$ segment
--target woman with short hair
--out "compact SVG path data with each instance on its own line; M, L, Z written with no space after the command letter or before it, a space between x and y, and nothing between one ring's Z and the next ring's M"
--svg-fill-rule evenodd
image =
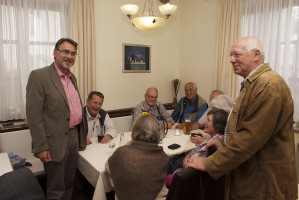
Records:
M161 199L165 199L168 191L165 187L165 180L167 173L167 169L169 158L158 144L160 140L161 126L156 118L150 115L144 115L136 119L133 125L132 132L132 141L127 145L118 148L108 160L106 167L109 174L110 172L115 189L116 198L123 200L141 199L146 200Z

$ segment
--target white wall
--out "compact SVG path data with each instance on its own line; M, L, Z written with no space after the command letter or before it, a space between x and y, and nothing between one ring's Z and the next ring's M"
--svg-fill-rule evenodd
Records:
M218 10L218 0L183 0L180 6L180 47L179 45L180 53L180 64L179 73L182 80L183 80L180 94L184 96L184 84L191 81L196 83L198 87L198 93L208 101L211 90L215 89L214 86L215 61L216 43L217 20Z
M172 102L173 97L171 84L171 80L178 78L183 79L183 84L188 81L194 81L199 84L199 91L206 99L209 95L209 91L213 89L214 59L216 32L217 6L218 0L177 0L173 1L178 5L178 10L176 14L171 17L170 21L165 28L152 31L143 31L133 27L127 17L122 14L119 7L124 4L131 3L140 4L141 0L123 0L113 1L95 0L95 9L96 53L96 75L97 79L96 84L96 90L103 92L105 96L105 100L103 108L107 110L133 107L141 101L146 88L153 86L157 87L159 91L159 102L166 103ZM126 43L151 45L151 73L122 73L122 43Z

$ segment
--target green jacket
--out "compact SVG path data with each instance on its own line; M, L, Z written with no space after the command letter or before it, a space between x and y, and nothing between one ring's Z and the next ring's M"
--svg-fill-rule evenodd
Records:
M289 89L282 77L270 69L269 65L266 64L262 66L246 80L244 89L238 98L231 113L227 126L226 143L216 153L205 160L204 165L208 172L214 179L226 174L225 199L277 200L292 200L297 199L297 180L295 163L295 148L293 124L293 115L294 109L293 100Z

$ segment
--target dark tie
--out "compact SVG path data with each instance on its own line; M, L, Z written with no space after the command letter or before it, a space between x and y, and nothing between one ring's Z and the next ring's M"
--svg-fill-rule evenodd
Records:
M244 80L243 82L242 80L241 85L240 94L242 92L245 86Z

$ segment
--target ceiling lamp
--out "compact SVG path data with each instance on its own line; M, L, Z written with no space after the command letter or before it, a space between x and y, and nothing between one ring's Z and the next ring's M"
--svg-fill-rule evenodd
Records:
M145 0L145 1L141 15L141 16L137 17L133 17L137 12L138 11L138 7L137 5L129 4L121 6L121 11L128 16L132 23L132 25L142 30L152 30L162 26L166 23L168 18L176 11L177 7L178 6L169 4L169 0L158 0L163 4L159 6L159 8L160 12L165 16L163 17L159 17L154 15L153 8L153 0Z

